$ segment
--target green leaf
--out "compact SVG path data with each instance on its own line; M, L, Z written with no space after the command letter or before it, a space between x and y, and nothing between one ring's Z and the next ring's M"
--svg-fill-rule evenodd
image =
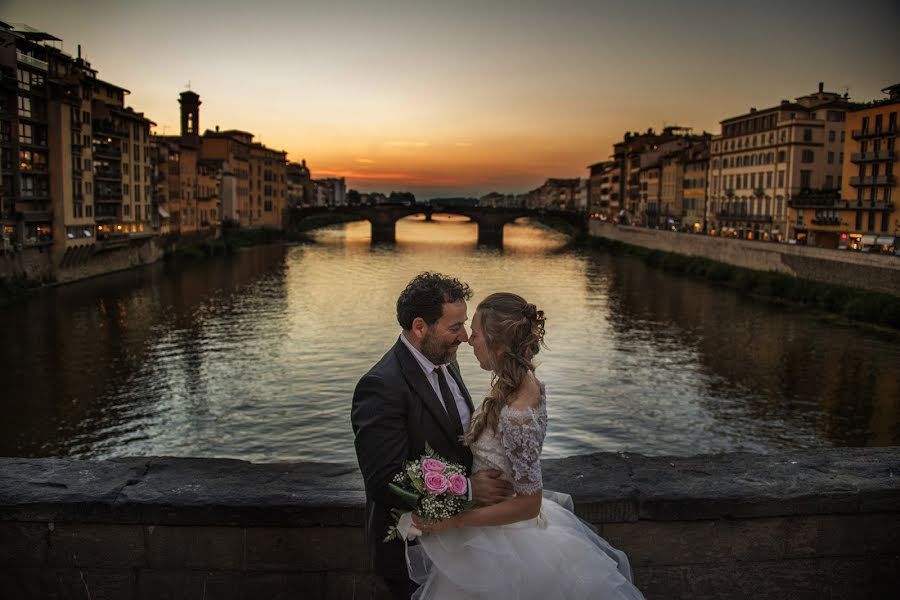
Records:
M435 451L427 441L426 440L425 447L425 453L428 457L432 457L435 455Z
M389 490L397 496L412 509L418 509L419 496L416 494L398 486L390 482L388 485Z

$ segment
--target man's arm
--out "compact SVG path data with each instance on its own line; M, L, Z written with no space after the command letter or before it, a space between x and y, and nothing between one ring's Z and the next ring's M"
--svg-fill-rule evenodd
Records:
M368 495L379 504L404 508L397 497L389 491L388 485L401 469L408 452L407 414L401 393L392 393L383 380L373 375L366 375L359 382L354 393L351 412L351 421L355 436L355 448Z

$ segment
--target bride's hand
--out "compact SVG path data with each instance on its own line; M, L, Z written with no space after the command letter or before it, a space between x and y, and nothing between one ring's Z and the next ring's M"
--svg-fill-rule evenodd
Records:
M414 526L425 534L443 531L453 528L453 518L431 521L427 520L417 513L412 513L412 521Z

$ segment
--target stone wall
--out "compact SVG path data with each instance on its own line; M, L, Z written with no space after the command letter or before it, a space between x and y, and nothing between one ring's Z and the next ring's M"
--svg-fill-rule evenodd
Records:
M332 464L257 464L221 459L136 458L96 462L56 459L0 458L0 598L388 598L378 579L368 573L363 531L364 495L356 466ZM630 556L637 583L649 599L893 599L900 583L900 448L799 451L769 455L735 454L683 458L612 454L598 454L544 462L545 487L573 494L578 513Z
M763 271L775 271L814 281L860 288L900 296L900 257L819 248L778 243L740 240L610 224L593 220L589 223L591 235L653 249L685 255L702 257L740 267Z
M19 251L0 254L0 280L23 279L44 283L48 282L65 283L127 269L158 261L164 256L164 250L161 243L154 237L147 236L142 238L126 239L118 243L101 242L70 248L60 256L55 255L51 246L35 248L31 247Z

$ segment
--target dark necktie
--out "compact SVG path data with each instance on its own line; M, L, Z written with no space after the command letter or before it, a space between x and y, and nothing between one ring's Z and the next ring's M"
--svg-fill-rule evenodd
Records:
M436 372L438 377L439 387L445 408L454 426L458 436L463 436L464 432L462 426L461 418L453 395L449 388L446 378L441 367L436 367Z

